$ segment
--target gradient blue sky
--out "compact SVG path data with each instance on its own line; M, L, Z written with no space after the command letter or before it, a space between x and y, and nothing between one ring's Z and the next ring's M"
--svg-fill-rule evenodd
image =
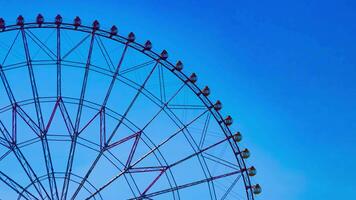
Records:
M356 119L356 79L356 3L352 1L306 1L302 0L296 1L192 1L128 1L108 0L94 1L87 0L67 1L1 1L1 15L9 24L14 22L18 14L24 15L25 19L32 21L38 13L42 13L46 19L52 20L58 12L68 21L79 15L85 24L89 24L97 18L105 29L116 23L120 33L125 35L131 31L135 32L139 41L152 40L155 50L167 49L173 62L179 59L184 60L186 71L198 73L200 85L208 84L212 90L213 99L220 99L224 104L224 113L233 115L238 128L244 135L243 146L247 146L253 154L248 163L255 165L258 170L258 176L253 179L263 185L263 194L257 199L292 200L345 199L353 195L356 190L356 175L354 171L356 167Z

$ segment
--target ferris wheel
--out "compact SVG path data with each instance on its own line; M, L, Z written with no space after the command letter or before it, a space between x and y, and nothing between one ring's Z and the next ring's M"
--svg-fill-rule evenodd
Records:
M99 21L94 21L91 26L82 25L80 17L76 17L72 23L64 23L58 14L53 21L45 21L43 16L39 14L34 22L26 22L22 16L18 17L15 25L8 25L0 17L0 96L0 199L49 199L53 200L78 199L252 199L261 192L260 184L253 184L251 177L255 176L257 170L252 166L248 166L246 160L250 155L249 150L240 148L241 132L231 132L232 116L223 117L221 113L222 102L209 100L210 91L209 87L197 87L197 74L186 75L183 71L183 64L180 60L173 65L168 59L168 53L164 50L160 53L153 52L150 40L142 44L137 43L133 32L126 37L119 35L118 27L114 26L108 31L100 29Z

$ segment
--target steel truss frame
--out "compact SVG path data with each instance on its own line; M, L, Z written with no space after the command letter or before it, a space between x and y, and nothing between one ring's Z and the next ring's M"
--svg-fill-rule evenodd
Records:
M98 155L85 175L77 182L78 186L70 199L75 199L80 191L84 188L92 171L102 157L108 159L121 171L116 176L102 186L95 189L87 199L94 198L109 185L122 176L128 181L131 175L136 173L159 172L158 176L149 183L147 187L132 199L147 199L168 192L178 192L174 198L179 198L178 190L199 184L208 183L212 198L216 197L213 181L218 179L235 175L239 175L225 193L224 198L241 177L245 186L247 199L254 200L251 182L247 170L245 162L241 154L241 150L233 139L234 136L218 110L214 109L214 105L206 95L202 95L202 90L181 71L176 69L174 65L161 55L130 39L98 28L67 23L44 22L40 24L36 23L26 23L15 25L5 26L0 32L18 31L15 40L21 35L27 61L7 66L0 65L0 76L8 97L10 105L0 109L0 113L11 111L12 115L12 122L11 133L0 119L0 145L10 150L0 157L0 161L12 152L15 156L28 176L30 183L26 188L0 171L0 181L19 194L19 198L30 199L38 199L36 195L28 191L27 187L34 187L41 199L50 199L63 200L67 199L68 190L71 180L74 156L77 145L83 145L93 149L96 145L84 140L79 136L87 126L96 118L100 118L100 138ZM203 148L204 135L198 144L190 144L195 152L187 157L169 165L160 152L159 148L172 138L181 133L191 142L187 127L200 117L208 113L207 125L210 119L216 120L225 135L225 139ZM67 129L70 134L71 145L66 170L62 175L64 182L60 193L56 183L56 173L53 168L53 164L48 143L47 133L57 109L61 113ZM144 127L139 128L132 124L134 133L120 140L112 141L120 126L132 123L126 117L139 95L144 95L161 108ZM216 176L212 176L204 160L210 155L203 156L204 152L224 142L228 142L236 157L236 169L232 172ZM92 64L91 59L94 41L100 41L103 37L121 43L124 47L118 63L114 71L108 71ZM72 52L68 52L62 56L61 47L61 31L72 30L88 33L88 37L84 38L73 49L80 45L85 40L91 38L86 63L78 63L67 61L63 58ZM168 107L169 103L180 91L184 87L188 87L201 101L204 107L192 107L189 109L201 109L203 113L189 123L183 123L172 111L173 107ZM150 58L153 66L141 85L126 79L123 74L140 67L139 65L125 71L120 71L122 63L129 48L140 52ZM57 95L54 99L50 97L39 97L32 65L42 64L53 64L57 65ZM160 86L163 91L160 97L156 97L144 87L155 70L162 70L162 67L172 72L183 83L179 90L168 100L164 91L164 79L160 80ZM27 67L32 90L33 98L28 100L16 101L5 72L14 68ZM170 168L193 157L197 157L204 172L206 178L204 179L177 186ZM179 129L168 138L158 145L152 143L145 133L145 129L162 111L172 119ZM85 69L81 90L80 98L76 99L62 96L62 66L81 67ZM138 91L122 116L106 106L114 85L116 81L123 82ZM85 100L87 80L91 70L111 77L111 82L103 102L99 104ZM21 150L22 146L29 145L35 142L41 142L46 166L47 175L39 177L29 163ZM56 52L53 52L31 32L31 29L56 29L57 45ZM116 158L112 161L107 157L113 154L109 151L132 138L134 143L126 161L121 161ZM17 123L18 117L24 121L36 135L35 139L22 144L17 142ZM35 42L52 60L35 61L31 60L31 54L28 42L28 37ZM164 175L170 177L170 188L154 192L149 191L159 178ZM49 123L45 124L42 114L41 103L56 101ZM133 156L139 142L150 143L150 151L138 160L134 161ZM152 153L160 161L160 166L140 167L134 167ZM97 111L90 121L81 127L81 119L83 107L89 107ZM106 117L115 117L118 122L111 134L106 133L105 123ZM79 105L75 119L71 119L65 104L71 102ZM22 107L34 103L36 112L36 120L32 119ZM40 179L47 179L49 184L49 192L42 183ZM221 162L216 158L210 156L210 159ZM114 67L111 60L109 64ZM102 49L103 54L107 51ZM118 161L119 165L113 163Z

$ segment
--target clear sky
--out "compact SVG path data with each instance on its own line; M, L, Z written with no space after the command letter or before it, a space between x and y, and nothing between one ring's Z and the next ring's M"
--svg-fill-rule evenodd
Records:
M295 1L225 1L196 1L192 0L166 1L138 1L132 2L115 0L109 1L105 0L97 1L84 0L70 1L24 1L1 1L1 15L9 23L14 22L19 13L32 21L38 13L42 13L47 19L53 19L56 14L61 14L65 20L71 20L78 15L83 19L84 24L90 24L95 19L99 20L103 28L116 24L121 34L125 35L131 31L135 32L139 41L152 40L155 50L167 49L172 60L183 59L187 71L197 71L201 85L209 84L214 99L220 99L224 104L224 113L234 116L238 128L244 135L243 146L247 147L253 152L249 164L255 165L258 170L258 176L253 179L263 186L263 194L257 199L292 200L345 199L353 195L356 190L355 178L356 158L356 119L356 79L356 3L350 0L328 1L301 0Z

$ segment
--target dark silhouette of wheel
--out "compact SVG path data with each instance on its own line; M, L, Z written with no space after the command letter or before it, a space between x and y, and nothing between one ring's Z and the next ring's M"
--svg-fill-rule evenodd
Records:
M18 17L15 25L6 25L4 20L0 18L0 73L1 79L0 98L0 199L7 199L196 199L254 199L254 195L261 192L261 186L251 184L250 177L256 174L256 168L246 166L245 161L250 155L248 149L240 150L238 143L243 138L239 132L232 133L229 127L233 122L230 116L223 118L220 112L222 105L220 101L212 102L208 97L211 90L207 87L200 89L196 86L197 76L194 72L188 77L182 72L183 64L179 61L174 65L168 61L168 54L164 49L159 55L152 50L152 45L149 40L142 45L135 41L135 36L132 32L127 37L119 36L117 27L113 26L110 31L101 30L98 21L94 21L92 26L83 26L79 17L75 18L73 23L64 23L60 15L56 16L53 22L46 22L42 15L38 15L35 22L27 23L22 16Z

